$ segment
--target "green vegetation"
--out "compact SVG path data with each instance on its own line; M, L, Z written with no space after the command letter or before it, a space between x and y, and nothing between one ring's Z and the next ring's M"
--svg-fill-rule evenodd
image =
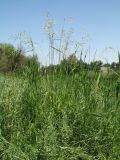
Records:
M67 57L60 58L59 64L53 64L54 52L52 50L50 59L52 63L48 66L41 66L36 55L34 53L34 46L31 38L29 42L33 52L33 56L27 57L22 49L15 49L11 44L0 44L0 121L0 159L5 160L116 160L120 159L120 131L119 127L120 123L120 64L120 54L119 57L119 63L104 64L100 61L94 61L89 64L85 62L85 58L82 57L83 53L81 50L80 60L76 57L76 52L75 52ZM49 34L50 45L52 49L56 49L52 47L53 43L53 33ZM104 70L107 66L108 71ZM66 44L68 45L68 40ZM66 52L66 47L64 53Z
M71 160L69 159L78 160L118 160L120 156L120 131L119 127L120 119L120 98L119 91L116 97L116 83L120 73L112 74L107 72L107 75L103 75L99 72L94 71L93 75L85 70L83 70L78 73L67 75L62 72L57 72L57 74L45 74L43 75L39 74L39 67L36 62L36 60L33 60L30 68L22 71L24 72L17 74L0 74L0 92L1 90L0 99L0 159L5 160Z

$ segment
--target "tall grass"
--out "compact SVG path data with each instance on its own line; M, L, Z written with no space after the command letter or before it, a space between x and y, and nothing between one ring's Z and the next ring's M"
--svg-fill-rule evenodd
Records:
M108 73L108 75L102 75L101 73L93 71L93 74L87 71L81 70L79 74L64 75L60 70L59 74L47 75L42 76L40 73L39 67L35 62L34 64L34 58L31 64L30 62L30 66L18 74L14 75L6 75L0 74L0 147L0 159L5 160L120 160L120 131L119 127L120 123L120 93L116 98L116 82L119 76L114 74ZM68 46L68 39L65 45L67 45L64 52L65 54ZM34 48L32 41L30 40L31 48ZM50 55L54 56L50 51ZM60 47L60 54L62 53ZM33 53L34 49L32 49Z
M115 88L116 80L113 81L110 76L108 79L97 74L91 77L85 72L83 72L79 75L73 75L67 76L63 75L49 76L34 76L34 70L31 74L25 73L29 76L17 76L0 75L0 91L1 89L0 99L0 158L4 160L49 160L65 160L69 159L78 160L92 160L96 159L103 160L118 160L120 157L120 148L119 144L120 140L119 120L120 112L119 106L120 104L120 100L115 97Z

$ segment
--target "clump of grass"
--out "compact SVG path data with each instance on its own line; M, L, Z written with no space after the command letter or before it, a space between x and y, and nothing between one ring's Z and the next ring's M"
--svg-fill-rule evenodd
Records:
M1 91L0 100L0 122L1 126L0 131L0 156L2 160L15 159L44 159L56 159L87 159L101 159L99 160L108 159L119 159L120 154L119 149L119 139L120 135L119 128L119 117L120 111L118 106L119 104L119 100L116 101L115 92L113 88L116 82L109 79L102 78L99 74L94 81L86 75L86 72L80 75L69 75L71 76L59 75L54 77L50 76L36 78L32 75L28 78L13 76L15 77L1 75L0 82Z

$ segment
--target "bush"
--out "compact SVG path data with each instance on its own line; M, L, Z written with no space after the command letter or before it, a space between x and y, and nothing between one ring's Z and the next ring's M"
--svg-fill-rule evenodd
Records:
M0 44L0 72L15 72L20 71L20 72L24 70L25 67L28 67L31 72L36 71L34 70L38 71L40 68L40 64L39 64L37 56L33 55L35 56L28 56L30 57L25 56L24 51L21 49L16 49L13 45L4 43L2 44Z

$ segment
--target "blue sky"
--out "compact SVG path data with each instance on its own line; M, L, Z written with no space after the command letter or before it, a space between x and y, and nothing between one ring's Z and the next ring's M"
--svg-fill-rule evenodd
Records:
M48 52L47 45L48 45L45 33L44 34L43 28L45 20L45 15L48 11L51 16L55 21L57 25L56 27L59 31L62 28L65 18L72 18L72 22L67 26L74 28L74 41L81 41L81 34L88 33L90 38L88 44L91 48L90 59L93 59L95 50L97 49L96 59L102 59L103 61L107 61L111 62L113 61L117 61L117 51L120 50L120 19L119 21L120 13L120 0L0 0L0 42L9 42L13 43L12 38L11 40L11 35L15 35L16 33L25 31L29 33L33 39L33 41L37 42L39 47L38 51L38 55L42 63L46 64L48 57ZM111 46L115 50L109 49L104 49Z

